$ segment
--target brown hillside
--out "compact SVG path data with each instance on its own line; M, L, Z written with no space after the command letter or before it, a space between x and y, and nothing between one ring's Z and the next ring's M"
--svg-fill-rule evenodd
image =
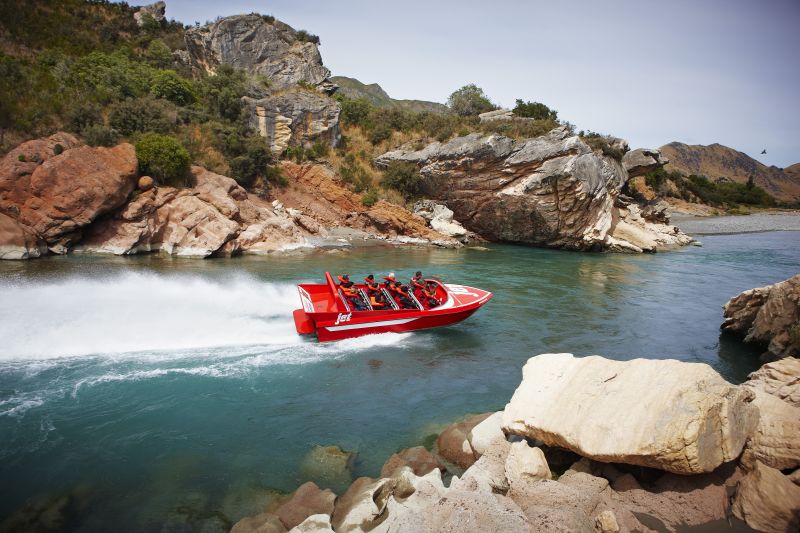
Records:
M721 178L727 178L736 182L745 183L752 174L756 183L780 201L795 201L800 199L800 164L796 164L786 169L766 166L743 153L716 143L708 146L698 145L687 145L676 141L659 148L670 161L666 168L668 171L676 170L686 174L705 175L710 181L716 181Z

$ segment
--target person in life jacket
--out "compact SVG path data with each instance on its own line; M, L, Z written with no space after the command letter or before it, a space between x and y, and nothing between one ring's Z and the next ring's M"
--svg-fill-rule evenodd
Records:
M408 287L403 285L398 281L394 285L395 296L396 300L401 307L407 309L416 309L416 305L414 303L411 299L408 292Z
M370 303L374 311L384 309L390 307L384 296L381 292L376 290L376 291L370 294Z
M364 278L368 295L372 296L373 295L380 292L380 287L378 283L374 279L374 275L371 274Z
M418 298L421 297L425 289L425 282L422 275L422 271L417 271L415 275L411 279L410 285L415 294Z
M393 287L395 283L396 282L394 273L389 273L388 275L384 276L383 275L384 283L384 287L388 289L391 293Z
M348 275L337 276L340 283L339 286L346 299L354 306L356 310L366 310L366 306L358 292L358 290L354 283L350 280Z
M436 285L433 283L429 283L424 287L423 297L427 302L429 307L432 308L437 307L440 303L436 295Z

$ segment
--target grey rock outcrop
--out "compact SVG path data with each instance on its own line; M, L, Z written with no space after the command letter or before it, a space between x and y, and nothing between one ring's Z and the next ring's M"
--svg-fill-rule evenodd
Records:
M663 156L660 150L640 148L625 153L622 159L622 163L630 178L642 176L669 163L669 160Z
M155 22L160 23L165 20L166 3L163 1L159 1L152 4L141 6L133 15L138 26L144 26L145 23L148 17L151 17Z
M254 74L264 75L269 81L271 88L279 90L293 87L301 81L321 88L329 92L335 90L327 80L331 72L324 66L316 43L304 39L290 26L276 19L256 14L229 16L205 26L188 29L184 35L191 66L199 71L213 73L220 64L228 64Z
M619 161L595 152L579 137L560 127L540 137L517 141L503 136L472 134L444 143L433 143L418 151L397 150L383 154L376 159L377 166L385 166L394 161L405 161L417 165L423 178L423 192L430 198L444 202L466 228L488 239L575 250L650 251L687 244L693 240L674 227L649 222L643 218L637 206L614 205L621 188L629 176ZM621 140L614 140L622 148L626 144Z
M470 236L470 232L464 228L462 224L453 218L453 211L448 208L444 205L430 200L420 200L414 204L414 214L418 215L427 221L431 228L443 234L454 238L462 242L467 242Z
M340 104L335 100L307 90L298 88L277 95L259 99L244 97L244 102L250 126L265 138L267 145L274 155L279 155L290 145L307 147L318 141L334 147L339 145L341 138L339 124Z
M479 114L479 119L481 123L496 121L509 121L515 119L512 111L508 109L499 109Z
M720 329L744 336L744 342L760 343L767 346L767 351L763 356L768 359L800 355L800 274L787 280L763 287L748 290L732 298L724 306L724 321Z

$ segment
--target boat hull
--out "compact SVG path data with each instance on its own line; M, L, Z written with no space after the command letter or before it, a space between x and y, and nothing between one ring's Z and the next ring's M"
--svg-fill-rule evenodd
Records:
M325 273L327 284L300 284L298 288L303 309L294 310L294 321L298 334L316 334L319 341L325 342L383 333L400 333L452 325L468 318L492 298L492 293L472 287L442 283L437 280L429 281L437 284L436 295L437 305L431 307L427 301L422 303L414 297L415 307L410 309L394 304L386 309L354 309L333 282L329 273Z
M401 333L424 329L448 326L463 321L477 311L479 307L447 314L410 317L388 317L384 320L372 322L364 322L357 324L344 324L337 326L317 326L316 332L319 341L325 342L357 337L373 334L388 333Z

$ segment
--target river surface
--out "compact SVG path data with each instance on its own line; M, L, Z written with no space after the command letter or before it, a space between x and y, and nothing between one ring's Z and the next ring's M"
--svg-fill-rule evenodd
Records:
M519 384L523 362L538 353L600 354L615 359L668 358L707 363L735 383L758 367L758 351L719 334L722 304L740 291L786 279L800 271L800 232L773 232L756 234L705 236L702 246L651 255L584 254L499 245L480 250L364 248L345 253L184 261L155 256L116 258L73 256L0 264L0 523L53 522L61 530L108 531L111 523L124 530L171 531L224 528L245 515L259 513L275 491L290 491L315 474L301 466L304 456L317 445L334 445L358 453L353 475L376 475L391 452L421 443L462 414L501 409ZM296 336L290 312L299 305L295 282L320 282L324 270L355 275L393 271L406 278L417 268L448 281L492 290L495 299L464 323L443 329L401 335L389 334L323 344ZM344 488L346 479L327 483L338 492Z

